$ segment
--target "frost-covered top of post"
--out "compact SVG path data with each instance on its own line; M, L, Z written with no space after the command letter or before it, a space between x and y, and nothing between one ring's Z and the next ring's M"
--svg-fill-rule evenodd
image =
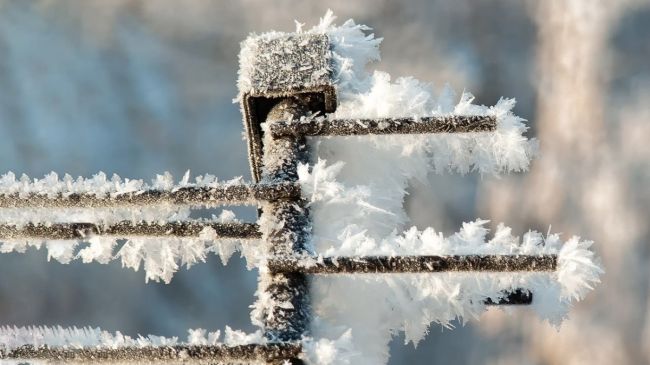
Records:
M329 38L324 34L313 36L307 36L299 33L289 34L278 32L270 32L257 36L247 38L242 44L242 49L240 53L240 66L238 84L240 95L251 93L263 95L286 96L315 86L332 85L330 61Z

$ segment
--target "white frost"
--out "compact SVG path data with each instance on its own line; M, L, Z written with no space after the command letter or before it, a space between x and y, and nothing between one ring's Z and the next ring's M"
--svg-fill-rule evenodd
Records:
M52 172L39 179L31 178L23 174L19 179L12 171L0 176L0 196L9 196L15 194L22 198L35 194L42 195L53 198L59 195L64 197L74 194L85 194L102 198L113 197L127 193L140 194L150 190L173 191L185 187L225 187L244 182L241 177L226 181L219 181L215 176L208 174L195 177L193 182L189 181L190 176L188 170L180 181L176 182L171 174L167 172L157 175L149 184L139 179L123 179L115 174L110 178L101 171L90 178L76 177L66 174L61 178L56 173ZM89 222L107 224L123 221L138 221L183 220L188 218L190 214L190 207L163 203L150 206L105 207L83 208L57 207L40 208L30 207L10 207L0 208L1 219L3 223L21 226L30 222L56 222L60 223L81 222ZM256 204L254 200L245 204ZM206 206L210 206L210 202L206 202Z
M92 236L80 241L66 240L13 239L0 241L0 253L18 252L23 253L29 248L46 248L48 261L53 260L66 264L78 259L85 263L97 262L105 265L118 259L124 267L138 270L143 267L146 280L170 282L174 274L183 266L188 268L197 263L205 261L208 254L213 253L219 255L225 265L235 250L240 250L249 260L249 267L254 267L258 255L255 249L242 244L242 240L218 238L212 228L205 228L198 237L131 237L122 243L122 237ZM224 187L243 183L242 177L223 182L209 174L198 176L191 183L189 170L177 183L169 172L157 176L148 184L141 180L123 179L116 175L109 178L102 171L90 178L74 178L67 174L61 178L53 172L40 179L32 179L25 175L18 178L11 172L0 176L0 196L17 195L21 197L37 194L50 197L65 196L72 194L86 194L99 197L112 197L126 193L138 194L149 190L172 191L185 187ZM157 204L152 206L73 208L50 207L44 208L0 208L0 223L19 226L29 223L63 223L78 222L104 225L124 221L168 222L173 221L191 221L189 207L166 204ZM234 213L224 209L219 215L202 222L236 222Z
M352 331L348 329L336 340L332 340L325 338L316 340L312 338L308 338L303 341L303 347L308 363L323 365L344 365L355 364L355 359L361 355L354 350L352 339Z
M30 177L24 174L18 179L12 171L0 176L0 195L18 194L23 197L31 193L35 193L54 197L59 194L68 195L74 193L94 195L100 197L113 196L126 193L140 193L151 189L172 190L184 187L196 186L201 187L215 187L234 184L243 182L241 177L220 183L215 176L208 174L196 177L194 182L189 181L190 175L188 170L177 184L169 172L157 175L149 184L139 179L123 179L114 173L110 179L102 171L89 178L79 177L75 178L66 173L61 179L56 172L52 172L39 179Z
M382 41L367 33L369 28L349 20L340 26L334 25L334 16L329 11L319 25L306 32L327 33L331 41L339 107L329 118L348 118L417 117L451 115L487 115L496 117L497 127L495 132L455 134L325 137L311 139L313 164L299 166L299 175L303 193L308 198L312 221L313 249L322 256L489 254L558 254L558 271L547 273L466 273L318 276L313 279L313 306L317 318L312 326L312 332L317 341L307 346L310 362L315 364L344 363L351 353L357 353L354 364L380 364L388 361L388 344L395 331L405 331L407 341L417 343L425 336L432 322L449 327L452 321L476 318L486 310L485 298L499 299L504 289L527 288L535 294L532 308L543 319L557 326L565 318L572 302L581 299L598 281L602 270L588 247L592 243L574 238L563 244L557 235L544 236L531 231L519 239L501 224L489 239L485 220L465 223L459 232L446 238L432 228L421 231L411 227L403 206L407 189L412 180L425 181L429 172L477 172L482 175L526 171L537 150L537 141L524 135L528 128L523 119L513 114L514 99L501 99L493 106L475 105L472 94L464 92L458 97L448 85L437 94L430 85L409 77L392 79L386 72L366 70L367 64L379 59L378 45ZM340 338L348 339L337 348Z
M54 327L38 326L21 327L11 326L1 326L0 331L0 352L15 349L28 344L35 347L46 346L55 348L78 349L99 347L113 349L128 347L189 345L226 345L231 346L261 343L265 342L260 330L249 334L226 327L225 338L221 342L221 331L209 332L204 329L189 329L186 342L179 341L178 337L168 337L151 335L131 337L118 332L113 333L97 328L87 327L79 328L75 327L65 328L58 326Z
M198 237L129 237L120 247L121 237L101 236L92 236L82 241L66 240L53 240L13 239L0 242L0 253L8 253L13 252L24 253L29 247L37 249L45 247L48 253L48 261L55 260L63 264L67 264L74 260L80 260L84 263L96 262L102 264L107 264L115 260L119 260L123 267L138 271L141 266L144 270L146 282L151 281L170 283L174 275L182 266L189 268L195 264L205 262L208 254L212 253L220 256L224 265L236 250L240 250L247 259L249 267L253 267L259 259L255 249L256 245L246 244L245 240L218 238L215 231L209 227L205 227ZM234 213L225 209L218 217L214 217L208 222L235 222Z

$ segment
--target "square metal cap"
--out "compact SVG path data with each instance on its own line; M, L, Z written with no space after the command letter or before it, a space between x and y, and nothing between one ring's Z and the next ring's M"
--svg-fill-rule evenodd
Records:
M247 38L241 45L239 79L239 99L242 105L243 116L248 142L249 159L254 181L258 182L261 178L262 134L260 123L264 122L269 111L280 99L291 96L295 96L305 100L313 112L330 113L336 110L336 96L332 71L330 44L328 35L313 33L286 33L272 32Z

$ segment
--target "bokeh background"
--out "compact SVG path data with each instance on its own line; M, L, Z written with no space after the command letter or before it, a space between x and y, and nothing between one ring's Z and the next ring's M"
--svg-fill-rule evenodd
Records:
M465 221L480 217L510 224L519 235L532 228L592 238L606 268L603 283L571 312L571 318L558 331L521 308L509 312L493 309L476 321L448 330L435 325L419 347L403 346L403 336L394 338L390 364L650 364L650 227L650 1L561 0L531 1L501 0L416 0L408 1L362 0L298 1L288 0L176 1L94 0L60 1L0 0L0 172L12 171L37 177L52 171L89 176L100 170L146 180L166 170L179 177L189 168L194 174L211 173L226 178L249 174L238 106L234 103L239 42L250 32L294 29L294 18L312 25L331 7L342 21L351 17L372 27L383 38L382 61L373 66L397 76L411 75L440 87L448 82L459 91L472 90L479 103L493 105L500 96L517 97L516 113L530 121L530 136L539 137L542 155L527 174L495 177L431 175L429 184L413 184L407 206L415 226L433 226L451 234ZM144 275L114 265L47 264L45 251L0 255L0 325L90 325L131 335L150 333L184 337L186 328L220 329L226 325L252 331L248 316L256 284L256 273L247 271L242 260L235 257L225 268L217 258L179 273L170 284L144 283ZM242 219L254 219L254 209L239 209Z

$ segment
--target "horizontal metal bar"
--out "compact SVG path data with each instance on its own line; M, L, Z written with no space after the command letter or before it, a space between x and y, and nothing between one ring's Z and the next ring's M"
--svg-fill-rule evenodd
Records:
M203 363L226 362L230 363L234 362L239 363L243 361L268 362L273 363L279 360L297 358L302 350L301 345L292 343L270 343L268 344L256 344L233 346L220 345L214 346L164 346L156 347L150 346L144 347L104 348L85 348L79 349L25 346L10 350L0 350L0 359L10 360L49 360L56 363L67 362L109 362L132 363L188 362L197 361Z
M492 298L488 298L482 302L486 305L528 305L532 304L533 298L533 293L525 289L519 288L512 291L504 291L502 297L497 301L492 300Z
M94 208L99 207L140 206L162 204L199 206L210 206L248 204L254 204L259 201L273 201L285 199L300 199L300 185L293 183L279 183L277 184L241 184L212 187L184 187L173 190L149 190L117 194L113 195L98 196L92 193L59 193L53 196L37 193L21 194L17 193L7 194L0 194L0 208L35 207L53 208L62 207Z
M311 260L287 258L275 258L269 261L268 266L271 272L302 272L311 274L378 273L423 273L446 272L465 272L470 271L493 272L538 271L554 271L557 266L557 255L454 255L452 256L381 256L359 257L330 257Z
M260 239L261 235L258 224L248 223L223 223L183 221L161 223L151 222L138 222L125 221L114 224L104 225L90 223L54 223L50 224L38 223L31 223L20 226L0 224L0 239L20 239L31 238L49 240L74 240L87 238L94 235L118 237L123 238L137 236L164 237L198 237L202 230L209 227L215 231L218 238L251 239Z
M359 135L414 134L451 133L484 132L495 131L497 124L495 116L466 116L451 115L445 116L414 118L355 119L330 119L326 118L302 122L298 121L269 123L270 134L275 138L283 138L295 136L344 136Z

